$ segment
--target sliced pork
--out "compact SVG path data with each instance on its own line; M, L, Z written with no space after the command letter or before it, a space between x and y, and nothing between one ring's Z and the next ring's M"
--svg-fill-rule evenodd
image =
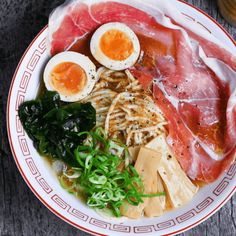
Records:
M145 89L150 90L168 122L169 133L167 141L182 167L190 178L207 182L212 182L220 176L235 159L236 141L236 58L230 51L208 32L201 29L195 24L181 18L178 10L169 5L169 1L157 1L149 0L142 2L137 0L133 1L73 1L56 9L49 19L49 38L51 54L53 55L59 52L70 49L81 42L99 26L105 23L118 21L126 24L134 30L140 40L142 55L139 61L131 70L134 76L138 79ZM78 45L75 50L81 50Z

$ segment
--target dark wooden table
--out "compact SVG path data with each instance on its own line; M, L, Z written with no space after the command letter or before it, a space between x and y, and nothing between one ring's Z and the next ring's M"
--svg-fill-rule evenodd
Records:
M59 236L76 235L84 236L89 234L80 231L67 224L49 211L34 195L27 186L15 165L8 142L5 117L8 91L14 71L21 56L28 45L35 36L47 22L48 16L52 9L63 2L63 0L1 0L0 3L0 97L0 138L1 142L0 151L0 236L13 236L55 235ZM236 195L234 195L220 211L215 214L209 219L193 229L180 235L209 236L231 236L236 235ZM218 12L216 5L216 0L188 0L188 2L202 9L215 19L236 39L236 29L225 22Z

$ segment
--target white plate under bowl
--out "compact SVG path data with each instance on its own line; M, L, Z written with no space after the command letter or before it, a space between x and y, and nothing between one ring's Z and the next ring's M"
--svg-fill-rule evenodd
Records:
M56 177L45 160L39 156L32 143L24 131L19 120L18 113L18 106L24 101L32 99L36 97L40 82L43 68L49 57L46 48L46 38L48 29L46 26L30 44L18 65L13 78L9 92L7 118L8 133L10 144L15 161L23 177L28 185L37 197L54 213L65 221L78 228L93 234L100 235L118 235L120 236L129 234L133 235L137 234L148 235L171 235L182 232L195 226L205 220L222 207L235 191L236 175L236 163L233 164L222 177L215 182L201 189L199 192L189 204L183 207L156 218L145 218L138 220L127 220L122 223L106 220L97 214L94 210L89 208L72 195L66 192L60 185ZM209 31L234 51L236 49L234 40L212 19L207 15L199 10L188 4L180 1L176 1L176 5L182 12L183 16L195 21L202 25L205 29Z

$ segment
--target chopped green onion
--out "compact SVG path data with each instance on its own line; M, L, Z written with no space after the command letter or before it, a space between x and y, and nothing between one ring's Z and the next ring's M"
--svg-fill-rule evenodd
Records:
M80 186L86 194L87 198L87 205L94 208L100 209L109 208L113 211L114 215L118 217L121 215L120 208L124 200L133 205L137 206L141 203L144 203L142 198L149 197L155 197L164 196L165 192L150 194L144 194L144 185L138 173L133 166L129 164L129 156L127 147L118 140L114 139L108 139L105 132L102 128L98 128L93 132L82 132L77 135L79 136L86 135L87 137L82 145L77 147L74 152L75 159L80 167L73 170L74 174L69 175L68 173L61 176L60 181L62 186L72 193L73 189L79 189L76 185ZM121 163L125 164L122 171L119 167ZM68 182L63 178L68 178L70 182ZM72 176L79 176L76 178L72 178Z
M143 194L140 196L145 197L156 197L165 196L166 195L165 192L158 192L160 193L148 194Z
M97 184L102 185L106 183L107 182L107 178L103 175L104 176L99 176L95 174L94 175L89 177L89 181L94 184Z

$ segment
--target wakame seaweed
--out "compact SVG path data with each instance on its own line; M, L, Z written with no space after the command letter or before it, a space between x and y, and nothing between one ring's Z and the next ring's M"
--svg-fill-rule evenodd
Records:
M78 136L78 133L84 131L89 131L96 125L96 112L91 103L70 103L70 104L62 102L58 93L50 91L46 91L43 95L35 100L27 101L20 105L18 113L21 122L26 132L33 141L33 144L40 154L60 159L73 166L77 166L78 164L74 157L74 149L83 142L84 137Z

